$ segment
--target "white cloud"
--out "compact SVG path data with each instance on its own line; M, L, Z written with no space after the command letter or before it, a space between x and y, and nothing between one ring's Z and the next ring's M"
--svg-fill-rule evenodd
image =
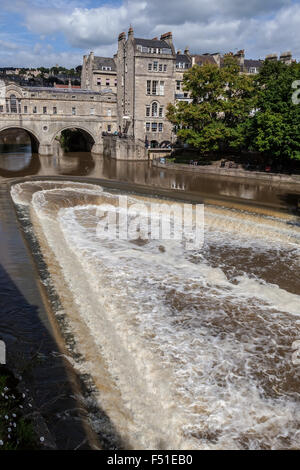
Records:
M224 52L244 48L248 57L263 57L268 53L291 49L296 57L300 57L299 25L300 21L300 5L289 0L203 0L124 0L118 4L108 3L91 9L89 1L39 0L9 2L9 0L2 0L5 6L14 3L10 7L23 14L26 27L39 38L50 38L62 34L71 48L81 49L80 53L61 53L56 55L55 63L67 58L65 65L81 63L81 51L94 50L96 54L111 55L117 50L117 37L120 32L128 29L129 23L133 25L136 37L153 37L170 30L173 34L175 45L182 50L188 44L193 52ZM41 51L37 51L36 58L41 60L43 65L53 59L55 54L43 47ZM34 53L29 50L23 52L23 57ZM19 51L15 59L20 58L23 51Z

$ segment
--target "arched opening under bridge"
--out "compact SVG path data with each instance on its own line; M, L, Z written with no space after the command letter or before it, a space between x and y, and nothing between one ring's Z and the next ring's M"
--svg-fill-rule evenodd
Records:
M66 152L91 152L92 148L95 143L95 140L91 134L85 130L81 128L68 128L64 129L56 136L55 140L59 142L62 149Z

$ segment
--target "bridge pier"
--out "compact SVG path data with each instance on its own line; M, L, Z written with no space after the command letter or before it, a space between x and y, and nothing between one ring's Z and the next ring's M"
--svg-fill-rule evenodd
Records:
M42 144L42 142L39 146L39 150L38 151L39 155L44 156L48 156L53 154L54 152L53 145L48 143L46 144Z
M104 154L103 153L103 143L94 143L93 147L92 145L91 153L98 155Z

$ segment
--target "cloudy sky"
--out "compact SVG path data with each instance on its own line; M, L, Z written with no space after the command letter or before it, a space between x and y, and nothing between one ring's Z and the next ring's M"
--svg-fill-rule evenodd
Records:
M69 67L82 64L82 55L92 50L99 55L109 56L116 52L118 33L126 31L131 23L137 37L153 37L172 30L176 48L182 49L188 44L192 53L225 52L245 49L247 58L263 58L268 53L292 50L294 56L300 60L300 0L77 0L1 0L0 21L0 66L49 66L57 64Z

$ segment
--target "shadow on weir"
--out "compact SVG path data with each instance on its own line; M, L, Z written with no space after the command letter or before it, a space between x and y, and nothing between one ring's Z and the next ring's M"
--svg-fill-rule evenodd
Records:
M104 411L98 408L86 410L85 406L77 400L76 395L87 398L91 392L87 390L82 380L76 375L62 355L54 338L54 332L41 317L40 307L29 303L1 263L0 265L0 339L5 342L7 354L6 360L8 369L21 374L25 385L33 399L33 411L38 411L45 421L57 448L63 450L100 448L105 449L123 448L120 437ZM88 422L88 411L97 414L97 419L104 423L105 434L101 436L101 432L97 435L92 431Z

